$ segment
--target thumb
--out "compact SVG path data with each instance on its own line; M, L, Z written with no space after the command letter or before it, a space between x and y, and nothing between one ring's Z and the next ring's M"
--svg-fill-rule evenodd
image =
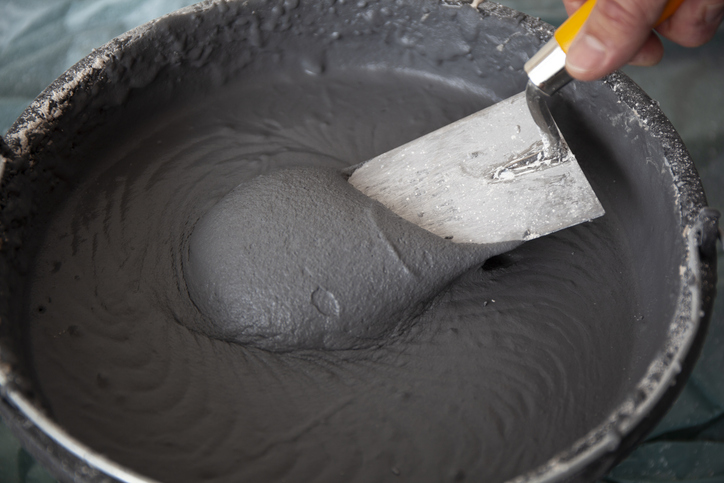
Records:
M566 61L566 68L573 77L582 80L593 80L604 76L626 64L642 48L649 38L652 28L664 9L667 0L598 0L590 15L569 48Z

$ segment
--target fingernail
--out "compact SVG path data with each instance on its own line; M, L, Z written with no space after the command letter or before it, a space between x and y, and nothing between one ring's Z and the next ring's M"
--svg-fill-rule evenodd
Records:
M566 67L569 72L573 74L584 74L600 66L606 58L606 50L604 44L596 38L585 33L583 36L575 39L569 50L566 61Z

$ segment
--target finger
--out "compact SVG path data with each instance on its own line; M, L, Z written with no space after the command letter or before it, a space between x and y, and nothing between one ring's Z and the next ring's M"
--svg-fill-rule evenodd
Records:
M563 3L567 13L569 16L571 15L581 7L586 1L587 0L563 0Z
M675 14L657 28L657 31L667 38L686 47L697 47L709 41L716 33L719 26L724 18L724 0L686 0L679 8Z
M662 59L664 52L664 48L660 39L656 34L652 32L639 51L628 62L629 65L642 66L652 66L658 64Z
M590 15L571 45L567 53L566 68L573 77L582 80L593 80L602 77L626 64L643 47L650 35L651 30L664 8L666 0L598 0Z

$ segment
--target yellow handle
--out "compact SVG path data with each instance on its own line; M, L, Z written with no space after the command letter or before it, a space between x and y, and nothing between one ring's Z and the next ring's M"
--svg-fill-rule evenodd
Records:
M589 0L569 17L555 32L555 37L562 50L567 53L570 46L573 40L576 36L587 19L596 3L596 0ZM659 25L673 14L685 0L669 0L666 5L664 11L657 21L655 26Z

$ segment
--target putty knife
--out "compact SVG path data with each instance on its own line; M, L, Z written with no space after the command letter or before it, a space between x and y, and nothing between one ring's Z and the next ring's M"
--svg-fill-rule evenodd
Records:
M459 243L491 243L518 240L530 240L602 216L605 212L548 110L545 100L572 79L565 70L565 53L597 1L590 0L556 30L554 37L525 64L529 80L526 91L370 160L355 170L349 179L350 183L366 195L378 201L403 218L437 235ZM671 0L658 23L672 14L684 0Z

